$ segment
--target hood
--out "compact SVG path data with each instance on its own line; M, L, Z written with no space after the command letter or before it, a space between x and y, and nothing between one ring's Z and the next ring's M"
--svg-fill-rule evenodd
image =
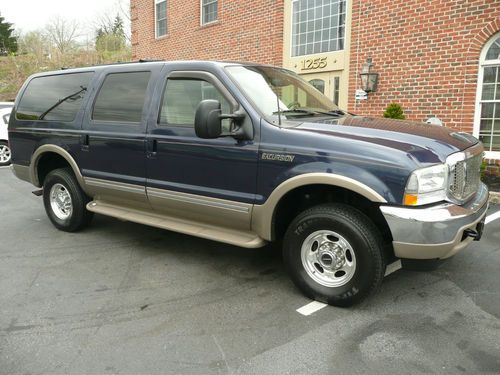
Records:
M405 152L411 156L417 163L431 163L444 162L450 154L464 150L479 142L476 138L467 133L454 131L442 126L408 121L347 115L349 116L337 119L331 117L319 119L313 122L304 122L293 129L312 132L344 138L354 139Z

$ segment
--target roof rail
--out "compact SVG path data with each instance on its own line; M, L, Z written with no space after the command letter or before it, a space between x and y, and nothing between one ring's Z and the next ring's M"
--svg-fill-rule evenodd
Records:
M101 66L120 65L136 63L160 62L166 60L158 59L138 59L140 60L132 61L120 61L112 63L95 64L95 65L76 67L62 67L59 69L63 70L80 68L87 67L97 67Z

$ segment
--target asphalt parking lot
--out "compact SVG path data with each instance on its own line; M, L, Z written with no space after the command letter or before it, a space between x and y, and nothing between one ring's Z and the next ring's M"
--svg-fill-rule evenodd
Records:
M1 168L0 176L0 374L289 374L486 373L500 373L500 219L487 223L484 238L431 272L396 271L386 277L379 292L360 306L348 309L325 307L307 316L295 311L311 302L300 294L285 275L278 250L272 247L254 250L244 249L96 215L92 226L83 232L70 234L55 230L45 215L41 198L31 194L33 187L15 178L7 168ZM490 206L489 216L500 210L500 206Z

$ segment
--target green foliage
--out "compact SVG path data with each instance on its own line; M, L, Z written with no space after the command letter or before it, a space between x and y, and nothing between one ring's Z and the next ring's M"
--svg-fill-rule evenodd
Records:
M382 117L396 119L400 119L404 120L406 118L403 111L402 107L397 103L393 103L389 104L385 111Z
M17 37L12 35L14 31L11 23L5 22L4 17L0 16L0 55L7 55L16 52L18 48Z
M485 176L485 172L487 164L486 160L484 159L483 158L480 168L480 174L481 178L484 178Z
M96 38L95 43L96 51L105 56L109 55L109 52L113 52L122 51L126 46L126 39L124 30L123 21L119 15L117 15L112 23L106 24L101 25L96 31Z

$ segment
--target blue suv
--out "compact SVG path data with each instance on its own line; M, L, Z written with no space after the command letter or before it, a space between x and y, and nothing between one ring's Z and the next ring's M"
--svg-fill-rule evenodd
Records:
M76 231L88 225L96 213L249 248L260 247L271 241L282 241L284 262L293 281L308 297L338 306L347 306L361 301L382 282L387 263L395 259L445 259L481 237L489 190L479 181L483 147L473 136L437 126L400 121L356 116L340 110L325 96L293 72L277 67L234 62L180 61L176 62L141 62L65 70L34 75L28 79L20 91L10 118L9 129L13 171L17 177L39 187L48 217L57 228L64 231Z

